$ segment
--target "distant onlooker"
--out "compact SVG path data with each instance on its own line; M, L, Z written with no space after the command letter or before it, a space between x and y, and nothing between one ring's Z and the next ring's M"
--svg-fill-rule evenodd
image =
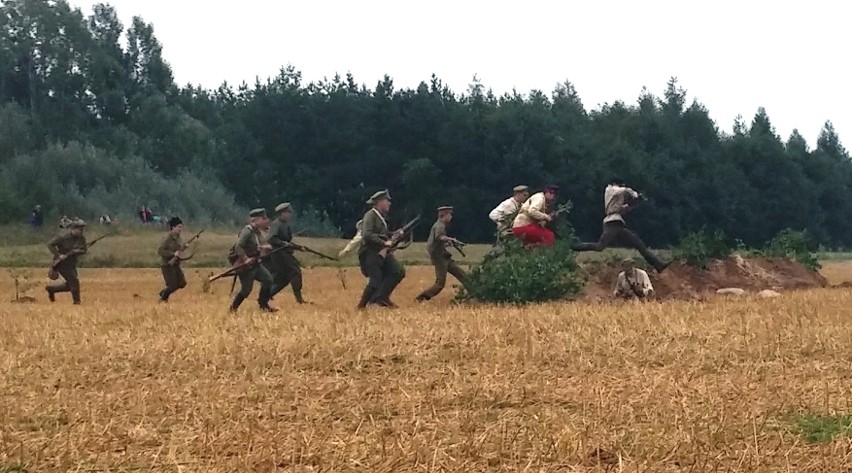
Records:
M140 209L138 215L141 223L144 224L148 222L148 212L146 206L143 205Z
M112 224L112 220L110 216L108 214L104 214L99 217L100 224L103 225L107 226Z
M72 221L72 220L67 217L67 215L62 215L59 222L59 227L64 229L69 227Z
M30 225L35 229L41 228L43 225L43 216L42 209L40 205L36 205L31 214L30 219Z

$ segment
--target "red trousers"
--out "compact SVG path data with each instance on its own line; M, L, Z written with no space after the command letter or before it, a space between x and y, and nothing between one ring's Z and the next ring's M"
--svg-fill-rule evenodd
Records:
M529 245L542 244L546 246L552 246L555 240L555 235L551 230L538 224L531 224L515 228L512 231L515 236L521 239L524 245Z

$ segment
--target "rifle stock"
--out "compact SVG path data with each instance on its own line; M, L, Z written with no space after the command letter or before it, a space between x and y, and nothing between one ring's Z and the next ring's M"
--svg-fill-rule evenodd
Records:
M276 253L285 249L287 247L281 247L272 250L265 254L257 257L254 261L239 263L224 271L208 278L209 283L225 277L235 276L253 266L260 264L263 260Z
M421 217L419 215L407 223L400 229L391 236L389 240L391 244L390 246L381 250L379 254L383 257L397 249L399 249L401 243L410 236L414 227L421 221Z

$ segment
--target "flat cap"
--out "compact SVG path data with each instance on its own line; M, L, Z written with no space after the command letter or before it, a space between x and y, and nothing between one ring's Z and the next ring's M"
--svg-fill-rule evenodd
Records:
M179 225L183 224L183 222L181 218L177 216L173 216L168 220L168 224L170 228L173 228Z
M262 208L258 208L251 210L249 214L250 217L262 217L266 216L266 210Z
M544 187L545 192L546 191L550 190L553 191L557 191L559 190L559 186L554 184L549 184Z
M82 228L86 227L86 223L84 220L80 219L76 219L72 221L71 221L69 225L67 226L70 228Z
M448 211L453 211L453 207L451 206L441 206L437 208L437 211L441 212Z
M513 188L513 192L517 193L521 192L525 192L529 190L529 187L525 185L519 185Z
M286 211L292 211L292 206L289 202L285 202L280 204L275 207L275 212L278 213Z
M389 190L385 189L377 192L373 194L367 202L367 204L373 205L379 201L384 199L391 200L391 196L390 195Z

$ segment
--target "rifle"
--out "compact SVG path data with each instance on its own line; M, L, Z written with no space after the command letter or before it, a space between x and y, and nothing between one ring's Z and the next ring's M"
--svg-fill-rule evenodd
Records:
M192 254L186 257L174 257L169 261L168 265L173 265L177 263L177 262L181 262L189 260L194 257L195 252L194 250ZM184 243L183 247L184 249L189 247L189 245L199 238L201 234L206 230L202 229L185 243Z
M338 258L326 255L318 251L312 249L306 246L293 244L291 247L296 250L305 252L313 254L327 260L338 261Z
M52 261L48 274L49 279L54 280L58 279L58 273L56 269L58 265L63 261L57 256ZM114 236L116 232L111 232L102 235L94 239L87 244L86 248L89 249L93 246L99 241L110 236ZM67 254L69 255L80 250L75 249Z
M462 257L466 258L466 255L462 248L467 245L467 244L463 242L456 239L453 239L449 241L449 246L450 246L459 252Z
M413 240L412 232L414 227L418 224L421 219L419 215L407 223L400 229L391 236L389 240L391 244L389 247L384 248L379 252L380 256L384 257L388 254L398 249L403 249L412 243L409 241L406 246L401 247L401 244L405 238L409 237Z
M260 263L265 259L274 254L287 248L288 247L280 247L275 249L274 249L263 255L259 256L252 262L244 262L233 266L227 270L208 278L208 282L213 282L221 278L238 275L247 269Z

